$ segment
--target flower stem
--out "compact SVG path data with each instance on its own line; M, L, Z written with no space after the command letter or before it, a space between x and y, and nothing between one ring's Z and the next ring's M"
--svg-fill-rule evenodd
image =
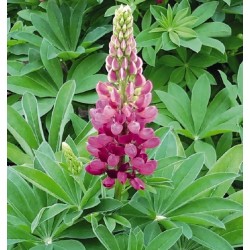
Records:
M115 187L114 198L118 200L121 200L122 196L122 192L123 186L119 181L120 180L116 179Z

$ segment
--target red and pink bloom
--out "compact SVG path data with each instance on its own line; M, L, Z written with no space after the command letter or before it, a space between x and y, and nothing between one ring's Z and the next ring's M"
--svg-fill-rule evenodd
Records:
M96 108L90 110L91 121L94 127L98 131L98 135L89 137L87 146L87 150L96 158L86 166L86 171L93 175L98 175L107 174L107 176L103 181L103 185L108 188L112 188L117 178L123 185L128 180L135 189L145 189L144 183L139 177L142 175L151 175L157 167L157 161L148 159L146 149L157 147L160 143L160 139L156 137L152 128L147 128L146 124L152 122L157 115L157 108L154 106L149 106L152 98L152 85L151 81L145 79L142 73L142 67L143 63L140 57L137 56L136 43L133 34L133 17L129 6L122 6L116 11L113 23L113 34L109 46L109 54L106 59L106 68L108 72L108 82L99 82L96 88L99 98L96 104Z

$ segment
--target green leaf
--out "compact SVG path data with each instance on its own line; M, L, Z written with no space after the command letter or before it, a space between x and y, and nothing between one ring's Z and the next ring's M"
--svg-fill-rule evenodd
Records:
M199 39L203 45L213 48L219 51L223 54L225 53L225 47L223 43L216 39L208 37L204 34L203 36L199 35Z
M7 158L14 163L18 165L27 164L32 164L33 161L31 157L23 152L20 148L13 144L9 142L7 142Z
M33 94L29 93L26 92L23 96L22 101L22 105L24 113L26 120L31 127L36 138L39 143L40 143L45 140L42 128L38 106L37 100Z
M185 67L181 66L182 67L178 67L172 71L170 78L170 81L177 84L181 82L182 82L183 79L185 74L185 69L186 71Z
M142 24L142 30L144 30L150 28L150 27L152 20L152 16L150 12L150 10L149 8L143 17L142 22L141 26Z
M98 98L98 97L97 93L92 91L90 91L80 94L75 95L73 98L74 101L85 104L95 104L97 102Z
M171 41L175 44L180 47L180 40L179 36L176 32L172 31L170 32L169 33L169 37Z
M199 39L201 38L192 38L194 39L183 40L185 39L180 39L180 45L184 47L189 48L195 52L197 53L201 50L202 44L201 40Z
M8 235L7 233L8 241L7 245L12 245L18 243L27 241L31 242L35 242L39 240L40 239L36 237L23 229L20 228L15 226L9 225L8 226Z
M193 118L195 130L198 136L199 130L206 114L207 108L207 107L211 93L210 81L209 80L206 75L201 75L198 79L195 84L192 91L191 106L191 113Z
M38 148L38 143L32 130L30 126L26 122L22 116L10 106L8 106L7 109L8 116L7 119L7 126L9 131L14 137L23 149L28 155L33 156L33 154L32 150Z
M243 63L241 63L239 67L237 77L238 91L238 95L242 103L243 101Z
M99 27L98 27L93 30L87 34L83 41L81 45L86 48L88 47L96 41L112 30L112 26L108 26L107 25Z
M218 2L216 1L210 1L212 2L205 3L199 6L193 11L192 16L196 16L198 18L193 27L196 27L203 23L213 16L215 12L218 5Z
M96 75L91 75L83 78L76 81L76 89L75 94L84 93L82 92L87 92L87 91L95 89L97 84L99 81L103 82L107 82L107 76L104 74L94 74Z
M160 232L162 232L158 223L159 222L154 221L152 222L145 227L144 232L144 239L145 245L147 245L156 237L158 237L156 236L162 233Z
M218 158L220 157L228 150L232 147L232 133L224 133L220 138L218 141L216 148L216 150Z
M111 215L112 217L116 222L117 223L128 228L131 228L131 223L124 217L117 214L113 214Z
M213 166L216 161L217 158L215 149L214 148L211 144L198 140L194 142L194 148L195 152L200 152L204 153L205 157L205 164L209 169Z
M71 68L68 75L68 80L70 79L75 80L77 85L79 84L79 87L81 83L82 85L82 79L83 79L96 73L100 70L103 65L104 62L107 55L108 54L102 53L97 53L89 56L83 60L79 63L74 64Z
M230 36L231 34L231 27L226 24L219 22L209 22L205 23L196 28L195 30L199 36L214 37L223 37Z
M35 186L53 196L62 201L66 203L73 204L74 204L71 199L65 191L51 178L46 174L39 170L27 167L17 166L14 169L25 179L31 183Z
M204 163L204 155L200 153L198 153L189 157L182 162L175 172L172 178L174 189L171 193L171 201L168 201L168 203L167 207L171 205L174 200L178 197L180 193L188 187L196 179L202 168Z
M60 166L52 159L48 156L42 152L36 151L35 154L36 158L41 166L50 177L68 194L75 203L76 204L78 203L77 198L75 182L73 178Z
M187 129L192 133L193 131L193 121L190 120L190 115L187 108L182 101L177 98L177 96L169 95L171 94L162 91L156 90L156 93L167 108L183 126Z
M50 0L47 5L47 10L48 22L53 25L50 26L52 29L57 38L63 46L64 49L66 50L70 49L69 43L68 41L68 37L66 36L63 24L63 17L61 12L55 0Z
M52 86L54 85L49 85L44 81L42 82L37 78L30 76L27 75L23 76L11 76L7 77L8 83L7 87L9 91L19 94L23 95L25 92L29 92L39 97L52 97L56 96L56 89Z
M101 203L94 208L91 209L91 211L102 212L108 212L116 210L124 205L123 204L123 203L115 199L108 198L99 199L101 200Z
M49 133L49 143L54 151L58 151L61 146L62 138L63 133L65 125L66 125L70 108L71 102L72 101L75 90L75 82L73 81L69 81L63 85L60 89L57 95L53 111L52 113L51 122Z
M154 67L155 67L155 65L156 53L154 49L150 46L151 47L144 47L142 51L142 54L143 58L146 62L148 64Z
M187 214L187 215L192 214L200 214L209 213L214 212L212 213L219 212L238 212L242 211L242 205L236 202L227 199L210 197L208 198L202 198L192 201L181 207L176 209L171 212L167 212L167 216L173 218L171 217Z
M166 55L162 56L159 60L160 63L169 67L172 67L183 66L183 62L177 57L170 55Z
M161 33L149 33L150 29L147 29L141 32L140 32L136 38L137 46L140 47L154 46L161 37Z
M216 250L217 249L229 250L233 250L233 247L224 239L223 238L212 231L203 227L194 225L192 225L190 226L193 232L193 237L192 239L202 245L210 249Z
M41 35L44 38L53 43L53 45L60 49L64 50L64 46L63 45L59 40L52 29L46 17L43 17L37 14L32 13L31 15L31 19L32 23L36 29Z
M166 250L171 248L176 242L180 237L182 233L182 230L179 228L175 228L173 229L167 230L161 233L149 243L149 245L144 249L147 250L157 249L160 250Z
M175 156L185 156L185 153L179 138L171 128L164 127L159 129L155 132L156 136L160 137L161 141L159 146L158 147L154 149L148 150L149 158L153 158L158 160L166 157Z
M196 38L197 36L196 32L190 28L184 27L177 27L176 26L175 31L179 36L180 37L186 39Z
M204 176L198 179L190 185L177 196L177 197L172 203L168 209L170 211L174 210L199 197L208 191L211 190L219 185L224 182L230 180L234 179L238 176L237 175L232 173L214 173L216 174L212 174Z
M86 250L86 249L83 244L79 241L75 240L59 240L61 241L57 241L53 243L53 249L56 250L69 250L67 249L76 250Z
M75 113L71 113L70 116L71 121L76 135L79 135L82 130L83 130L87 123L86 121L76 114Z
M120 248L116 239L115 238L109 231L105 226L101 225L100 225L95 228L93 226L93 230L96 236L102 244L107 250L112 250L116 249L119 250Z
M57 86L58 88L59 89L63 83L63 74L61 65L59 59L56 58L52 59L49 60L48 58L49 46L51 46L49 42L45 39L43 39L40 49L41 58L44 65L46 69Z
M71 45L71 49L75 50L77 46L78 40L80 35L82 23L82 19L85 12L84 12L86 8L87 4L87 2L85 1L78 1L73 10L71 13L70 20L70 30L69 30Z
M207 175L213 174L221 172L238 174L243 160L243 146L241 145L237 145L227 151L212 167L208 172ZM230 181L225 182L221 185L219 185L216 189L215 188L211 194L211 196L218 196L223 197L224 195L228 190L232 184L233 180L228 180Z
M184 215L180 215L171 217L172 221L173 220L184 222L189 224L193 224L206 226L211 227L216 227L225 229L225 225L218 219L214 216L206 214L182 214Z
M8 191L7 196L8 203L14 210L16 214L17 212L18 217L23 221L22 224L25 224L29 226L32 221L40 209L40 205L38 201L38 197L36 197L31 186L13 169L15 168L8 168L7 175L8 179L7 183L8 187Z
M57 203L51 206L45 207L40 210L36 217L33 221L31 225L31 232L33 233L38 226L42 223L50 219L55 217L55 216L59 214L70 207L68 206L70 205Z

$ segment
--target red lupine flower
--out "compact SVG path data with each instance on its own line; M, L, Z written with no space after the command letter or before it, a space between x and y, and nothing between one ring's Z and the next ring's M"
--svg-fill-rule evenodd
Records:
M145 189L145 185L139 176L152 174L157 166L157 161L148 159L145 149L157 147L160 143L160 139L156 137L152 128L145 128L146 124L153 121L157 115L157 108L154 106L149 106L152 98L152 83L143 76L142 71L143 61L137 56L136 43L133 34L133 18L130 6L122 6L116 11L113 23L113 34L109 46L109 54L106 59L106 68L108 72L108 82L99 82L96 88L99 98L96 104L96 108L90 110L91 121L94 127L98 132L98 136L92 136L88 138L87 150L96 158L85 168L87 172L94 175L100 175L106 173L107 177L103 181L103 185L108 188L112 188L117 178L123 185L128 180L135 189Z

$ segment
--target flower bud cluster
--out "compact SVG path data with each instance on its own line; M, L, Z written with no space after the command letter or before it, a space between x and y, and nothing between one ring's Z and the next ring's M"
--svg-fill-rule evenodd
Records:
M82 162L78 160L77 156L75 156L75 155L70 147L67 143L63 142L62 145L62 150L67 163L68 168L69 172L70 172L74 175L79 175L81 172L83 168Z
M147 155L146 150L158 146L160 142L159 138L155 136L153 128L146 128L146 124L152 122L155 118L157 114L157 108L154 106L149 106L152 98L152 85L151 81L145 79L142 73L142 62L141 58L137 56L136 43L133 34L133 18L131 10L129 6L121 6L116 12L113 22L114 26L113 33L109 46L109 54L106 59L106 68L108 72L108 82L99 82L96 88L99 98L96 104L96 108L90 110L91 121L93 125L98 132L98 136L92 136L88 138L87 150L96 158L86 166L86 171L94 175L100 175L106 173L107 177L103 181L103 185L108 188L113 187L117 178L123 185L128 180L135 189L145 189L144 182L138 177L141 175L149 175L153 173L157 166L156 160L149 160Z

